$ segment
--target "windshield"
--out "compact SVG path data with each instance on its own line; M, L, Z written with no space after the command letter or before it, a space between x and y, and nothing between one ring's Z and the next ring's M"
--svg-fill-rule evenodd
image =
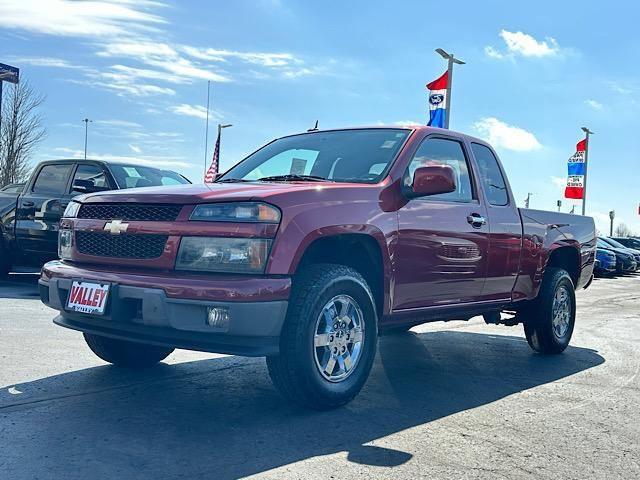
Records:
M135 165L119 165L111 164L109 167L120 189L156 186L186 184L191 182L177 173L169 170L163 170L150 167Z
M610 238L603 238L602 240L612 246L616 248L619 248L626 249L627 247L620 243Z
M311 133L287 137L274 141L251 155L223 175L218 181L231 181L235 180L254 181L300 180L304 179L319 180L325 179L338 182L374 183L381 180L411 131L404 129L356 129Z

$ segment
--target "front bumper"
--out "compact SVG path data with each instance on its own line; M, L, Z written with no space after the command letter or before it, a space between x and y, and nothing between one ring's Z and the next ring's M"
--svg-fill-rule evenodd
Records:
M264 301L195 300L168 296L166 291L147 279L147 286L132 285L115 281L113 273L104 277L98 272L72 268L59 262L52 262L45 267L38 285L42 302L61 313L53 320L56 324L84 332L120 339L184 349L249 356L263 356L277 354L279 349L279 336L286 314L288 301L283 299ZM110 281L111 287L104 316L91 315L68 311L64 309L73 280L90 280ZM206 324L208 307L222 307L228 310L229 323L222 327L216 327ZM228 294L234 282L243 282L241 278L232 281L226 280ZM63 265L65 276L59 275Z

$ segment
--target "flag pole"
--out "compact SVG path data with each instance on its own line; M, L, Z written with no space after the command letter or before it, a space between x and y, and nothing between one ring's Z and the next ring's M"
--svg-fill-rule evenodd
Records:
M207 94L206 117L205 138L204 161L204 168L205 176L207 171L208 165L208 131L209 117L210 95L210 79L207 82Z
M462 65L466 63L456 58L455 59L454 55L446 52L441 48L434 50L445 59L446 59L448 63L447 70L448 74L447 76L446 99L445 127L445 128L449 130L451 103L452 78L453 76L453 65L456 64Z
M582 214L584 217L586 210L587 186L588 164L589 141L590 135L595 133L591 131L586 127L582 127L582 130L586 133L585 145L584 178L583 190L582 207Z

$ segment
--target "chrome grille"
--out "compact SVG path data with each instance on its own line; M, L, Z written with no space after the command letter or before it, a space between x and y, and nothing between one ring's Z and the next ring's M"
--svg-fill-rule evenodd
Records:
M168 239L168 235L146 234L126 234L114 235L109 233L80 231L76 231L76 248L79 253L87 255L106 257L136 259L152 259L160 257L163 252Z
M163 204L126 204L98 203L96 204L83 204L78 213L78 218L87 219L95 219L108 220L117 219L127 221L175 221L179 214L182 207L181 205Z

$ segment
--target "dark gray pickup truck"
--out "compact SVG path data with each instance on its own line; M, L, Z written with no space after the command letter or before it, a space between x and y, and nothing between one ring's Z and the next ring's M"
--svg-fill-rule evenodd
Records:
M39 266L50 260L57 259L58 227L63 212L72 198L81 194L110 190L150 186L173 185L190 183L186 178L175 172L142 165L91 160L66 159L41 162L34 170L29 180L21 188L0 191L0 276L6 275L14 265Z

